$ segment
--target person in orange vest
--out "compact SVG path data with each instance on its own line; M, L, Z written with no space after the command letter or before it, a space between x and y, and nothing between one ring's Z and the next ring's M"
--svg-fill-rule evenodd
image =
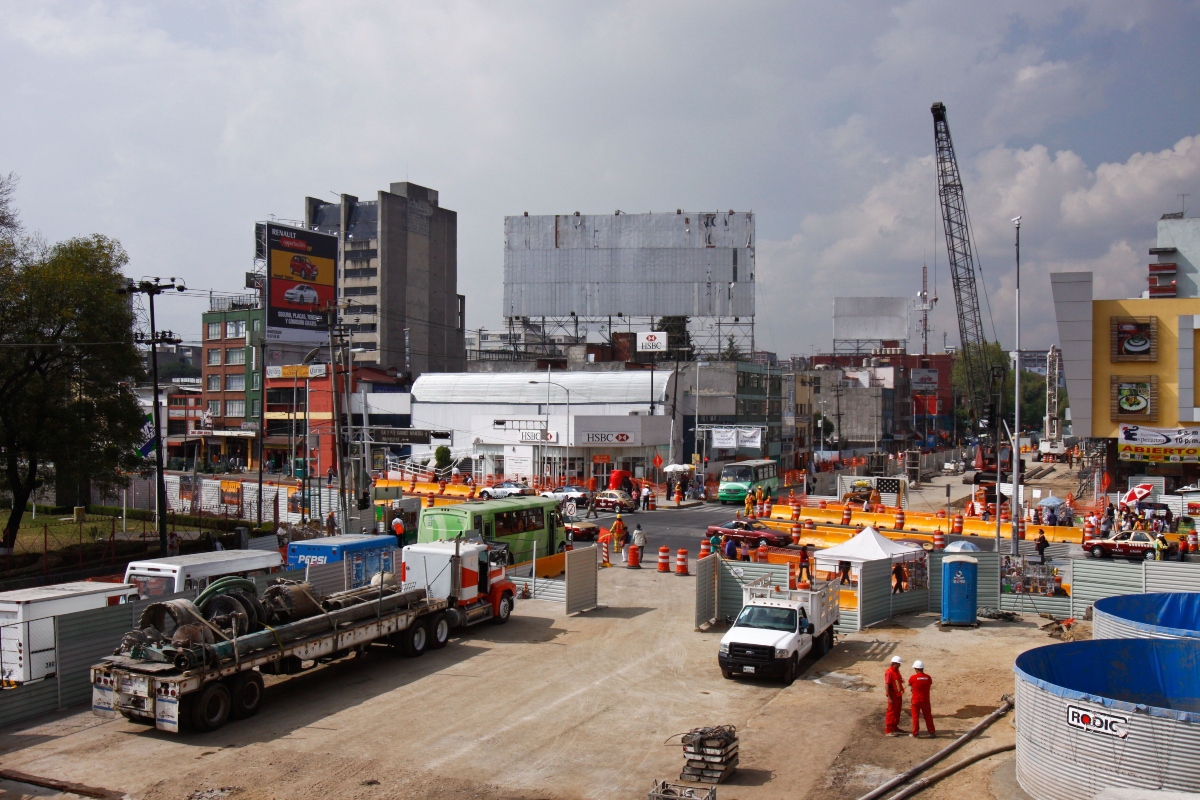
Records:
M764 494L762 486L757 486L755 492L755 502L760 505L763 501Z
M911 736L919 739L920 719L923 714L928 732L931 738L937 737L931 712L930 693L932 678L924 672L924 666L922 661L918 660L913 663L914 673L908 680L911 691L910 705L913 725Z
M622 561L626 561L627 555L624 547L625 541L626 526L619 512L610 529L616 549L622 555Z
M887 707L885 719L885 735L892 736L902 735L899 725L904 689L903 677L900 671L901 660L900 656L893 656L890 664L885 673L885 686L887 701Z
M745 513L748 518L753 512L754 498L752 493L747 492L745 499Z

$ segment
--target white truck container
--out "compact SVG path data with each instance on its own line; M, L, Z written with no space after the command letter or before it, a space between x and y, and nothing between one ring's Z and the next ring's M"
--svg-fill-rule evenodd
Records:
M62 615L114 605L136 596L136 588L128 584L82 581L0 592L0 679L7 684L19 684L41 679L57 672L55 618Z
M130 563L127 567L124 581L135 585L141 598L156 597L189 590L202 590L215 579L229 576L250 577L278 572L284 564L283 556L276 550L224 550L198 553Z
M833 647L833 630L839 619L839 593L833 582L817 581L810 590L792 590L753 584L743 587L743 607L733 625L720 642L718 660L723 676L728 679L738 675L780 677L788 684L792 683L799 671L799 662L812 651L818 659Z

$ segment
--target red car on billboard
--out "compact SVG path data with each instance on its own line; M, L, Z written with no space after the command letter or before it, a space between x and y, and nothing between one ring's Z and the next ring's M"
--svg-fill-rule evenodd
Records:
M304 280L315 280L318 276L318 266L305 256L299 255L293 255L290 262L290 272Z

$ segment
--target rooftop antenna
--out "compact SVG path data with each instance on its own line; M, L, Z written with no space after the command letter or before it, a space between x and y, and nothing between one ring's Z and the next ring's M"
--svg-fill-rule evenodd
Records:
M1178 195L1181 199L1181 215L1186 213L1186 199L1191 193L1181 193Z

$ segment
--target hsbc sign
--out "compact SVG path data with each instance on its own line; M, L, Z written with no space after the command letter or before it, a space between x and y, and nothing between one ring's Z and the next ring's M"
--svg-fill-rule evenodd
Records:
M637 352L665 352L667 348L667 332L662 332L653 331L649 332L637 332Z
M581 433L582 443L588 445L636 446L640 444L640 436L634 432L598 432Z

